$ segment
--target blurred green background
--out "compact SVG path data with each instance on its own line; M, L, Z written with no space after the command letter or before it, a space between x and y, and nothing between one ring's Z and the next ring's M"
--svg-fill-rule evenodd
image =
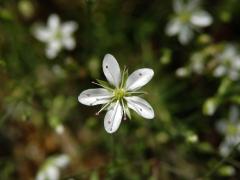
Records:
M239 110L240 98L240 81L231 79L227 76L215 77L213 73L220 55L228 44L234 44L237 55L228 57L238 62L240 33L240 3L236 0L220 0L202 1L200 7L212 15L213 21L210 26L194 31L194 37L188 44L182 45L175 36L171 38L165 34L166 25L174 15L173 1L147 0L6 0L0 0L0 179L4 180L13 179L28 180L37 178L37 174L41 173L50 158L63 153L70 158L68 165L61 169L59 179L89 179L93 180L102 179L160 179L164 180L173 179L239 179L240 165L240 155L236 145L231 147L229 155L224 156L219 152L220 145L228 139L229 133L233 132L236 144L240 141L240 127L230 131L220 132L216 126L219 121L224 119L227 124L229 120L230 107L234 106ZM152 121L144 119L132 112L133 118L122 122L118 131L111 135L104 130L103 123L104 113L94 116L100 107L87 107L78 102L77 97L83 90L97 87L90 82L96 79L105 80L101 67L103 56L109 52L115 56L122 68L126 66L130 72L143 67L153 68L155 74L152 81L143 89L149 93L144 97L154 107L155 117ZM45 54L45 44L40 42L33 36L32 29L33 25L40 22L46 24L48 17L54 13L61 17L61 22L74 21L78 24L78 29L73 35L76 41L76 49L69 51L63 49L54 60L49 60ZM232 126L237 127L234 123L240 120L238 115ZM229 64L225 62L224 67L230 69ZM194 70L200 66L201 72Z

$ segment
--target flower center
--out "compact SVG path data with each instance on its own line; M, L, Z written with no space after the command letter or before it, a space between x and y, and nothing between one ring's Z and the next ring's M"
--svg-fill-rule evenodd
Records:
M125 90L121 88L122 89L118 89L114 90L114 97L119 100L121 100L125 95Z
M179 16L181 17L179 17L181 22L185 23L189 22L191 16L189 12L184 12Z
M230 123L227 127L227 133L230 135L236 135L238 130L237 127L231 124Z
M55 37L57 39L61 39L62 38L62 34L60 30L58 30L57 32L56 30Z

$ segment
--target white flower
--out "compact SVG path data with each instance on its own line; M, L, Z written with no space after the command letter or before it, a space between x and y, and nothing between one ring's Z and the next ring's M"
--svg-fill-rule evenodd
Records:
M230 153L232 148L237 144L240 142L240 125L239 112L238 107L234 106L232 106L230 110L229 117L228 119L224 119L217 123L216 127L219 132L224 135L224 139L222 143L221 143L219 148L221 156L226 156ZM238 148L239 152L240 150L240 145Z
M69 164L70 160L69 156L63 154L61 155L55 156L48 159L47 160L42 167L38 173L37 172L36 180L59 180L60 178L60 169L65 167Z
M34 29L33 30L33 35L40 41L46 43L46 48L45 52L47 57L51 59L55 58L60 51L64 48L68 50L72 50L75 48L76 44L75 40L72 36L75 31L77 30L78 26L76 22L71 21L65 22L61 24L60 19L56 14L52 14L48 19L47 26L39 25L35 25Z
M166 34L169 36L173 36L178 35L179 42L184 45L188 43L193 37L193 30L209 26L212 22L212 18L209 13L199 8L199 0L191 0L186 4L184 4L182 0L174 0L173 7L175 14L174 16L167 25L166 30Z
M219 77L228 76L231 80L235 80L239 79L240 71L240 55L237 50L236 46L235 46L232 44L227 44L223 51L223 52L216 56L216 60L218 63L218 64L214 70L213 74L215 77Z
M154 74L152 69L145 68L139 69L135 71L127 78L127 71L128 70L124 69L122 75L120 69L119 65L115 58L111 55L107 53L104 58L102 66L103 67L103 71L108 81L111 85L111 88L105 81L99 81L96 84L100 85L102 88L93 89L89 89L84 91L80 94L78 98L79 102L85 105L92 106L102 104L104 104L100 111L98 113L107 108L107 112L104 119L104 125L105 129L108 133L112 133L116 132L120 125L122 117L126 118L126 114L131 119L129 108L133 110L138 114L146 119L150 119L154 118L154 112L151 106L143 99L135 95L141 94L143 92L137 91L142 87L149 82L152 78Z

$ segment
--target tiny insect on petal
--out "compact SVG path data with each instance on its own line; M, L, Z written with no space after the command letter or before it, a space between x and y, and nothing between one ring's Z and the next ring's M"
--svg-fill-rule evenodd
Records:
M105 129L108 133L112 133L116 132L120 125L123 115L123 110L121 105L118 100L113 107L109 109L105 116L104 121L104 125Z
M135 111L138 114L143 117L147 119L151 119L154 118L154 112L151 106L148 102L141 98L136 96L131 96L133 97L128 97L124 98L127 100L128 107Z
M152 78L154 74L154 71L152 69L146 68L141 68L143 69L139 69L133 72L128 78L126 84L126 88L128 91L132 91L140 89L140 88L149 82Z
M110 54L106 54L104 58L102 66L103 66L103 71L106 77L109 82L110 83L116 87L118 87L121 80L121 74L119 65L115 58Z
M89 89L82 92L78 97L79 102L85 105L92 106L102 104L104 104L110 101L110 100L113 95L108 90L101 88L98 88L94 89Z

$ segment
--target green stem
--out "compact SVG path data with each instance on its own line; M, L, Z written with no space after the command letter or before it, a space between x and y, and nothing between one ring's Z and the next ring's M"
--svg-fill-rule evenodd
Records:
M116 162L115 159L116 161L115 156L116 156L115 147L115 137L112 133L111 138L111 162L109 172L109 179L113 179L114 178L114 174Z

